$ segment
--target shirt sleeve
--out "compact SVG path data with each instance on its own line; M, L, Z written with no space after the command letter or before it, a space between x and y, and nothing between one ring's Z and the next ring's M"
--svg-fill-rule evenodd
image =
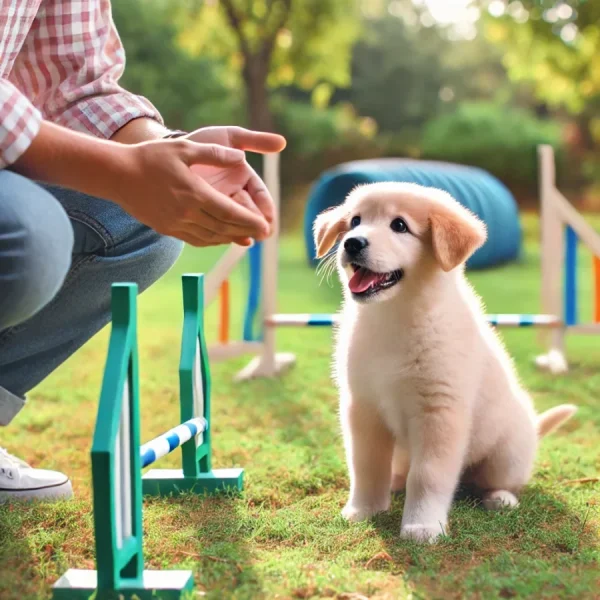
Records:
M0 78L0 169L7 167L16 161L27 149L39 130L42 118L41 114L23 94L6 79Z
M109 0L55 0L44 4L37 18L35 33L38 39L31 42L36 47L44 46L53 50L45 53L47 65L40 65L44 73L59 74L50 78L51 84L37 105L43 106L44 117L60 125L99 137L110 138L115 132L133 119L147 117L164 124L159 111L146 99L128 92L121 87L119 81L125 69L125 52L114 23Z

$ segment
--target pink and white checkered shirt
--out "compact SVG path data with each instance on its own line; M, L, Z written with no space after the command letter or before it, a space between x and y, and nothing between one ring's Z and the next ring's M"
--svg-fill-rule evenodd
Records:
M12 164L28 147L38 131L43 118L63 126L99 137L108 138L134 118L149 117L163 123L160 115L154 106L145 99L126 92L118 83L124 69L125 59L124 50L114 24L109 0L0 0L0 169Z

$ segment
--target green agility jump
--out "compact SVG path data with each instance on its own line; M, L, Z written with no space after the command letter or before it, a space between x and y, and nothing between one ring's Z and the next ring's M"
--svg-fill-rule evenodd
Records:
M241 490L243 486L243 469L211 469L210 371L204 335L203 275L183 275L184 318L179 371L181 424L140 448L139 390L136 309L137 286L133 284L114 284L112 291L112 328L91 454L97 570L69 569L53 587L53 599L114 598L182 598L194 592L192 571L144 571L142 523L142 494L166 495L190 492L201 494L227 490ZM142 477L141 469L181 446L182 450L182 470L153 469Z

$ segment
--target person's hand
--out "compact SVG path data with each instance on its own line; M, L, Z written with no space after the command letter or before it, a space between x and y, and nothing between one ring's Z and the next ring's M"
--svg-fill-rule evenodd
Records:
M249 245L252 238L259 240L265 239L270 233L270 226L261 212L248 198L265 194L251 175L243 151L212 143L198 143L185 139L160 140L120 147L124 162L123 174L117 183L118 202L132 215L142 222L160 233L181 239L194 246L211 246L233 242L243 245ZM237 182L232 191L236 201L232 201L233 196L217 189L219 182L228 178ZM201 167L213 169L220 174L220 178L213 179L217 185L199 175L197 168Z
M214 126L199 129L187 135L188 139L201 143L206 143L217 144L245 151L249 151L264 154L281 152L286 147L286 141L284 137L278 134L265 132L258 132L235 126Z
M232 167L218 167L206 165L192 165L192 171L197 174L219 191L232 198L239 204L264 216L267 221L272 224L275 217L273 200L262 180L246 162ZM286 147L286 139L277 134L258 132L234 126L200 128L185 137L190 140L201 143L216 144L244 151L249 151L263 154L280 152Z
M129 144L97 139L43 120L37 134L27 149L11 166L14 171L35 180L64 187L115 202L141 222L163 234L179 238L195 246L208 246L232 243L249 245L252 238L260 241L269 236L271 228L267 218L272 202L262 182L246 164L244 151L233 146L275 153L285 146L285 139L272 134L258 134L235 128L207 128L190 135L204 141L200 143L185 139L171 139ZM209 167L216 186L232 194L223 193L190 169L192 165Z

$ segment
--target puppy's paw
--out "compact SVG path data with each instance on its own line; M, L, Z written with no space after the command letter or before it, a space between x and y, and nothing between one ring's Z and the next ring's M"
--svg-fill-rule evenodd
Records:
M349 502L344 508L341 513L345 519L351 522L358 522L363 521L379 513L384 512L389 509L389 501L387 504L371 505L354 505Z
M483 498L482 504L486 510L495 510L495 511L515 508L519 504L518 500L514 494L506 490L495 490L486 493Z
M401 531L401 538L411 540L421 543L435 543L441 535L445 535L445 525L441 523L433 523L431 524L407 524L402 526Z

